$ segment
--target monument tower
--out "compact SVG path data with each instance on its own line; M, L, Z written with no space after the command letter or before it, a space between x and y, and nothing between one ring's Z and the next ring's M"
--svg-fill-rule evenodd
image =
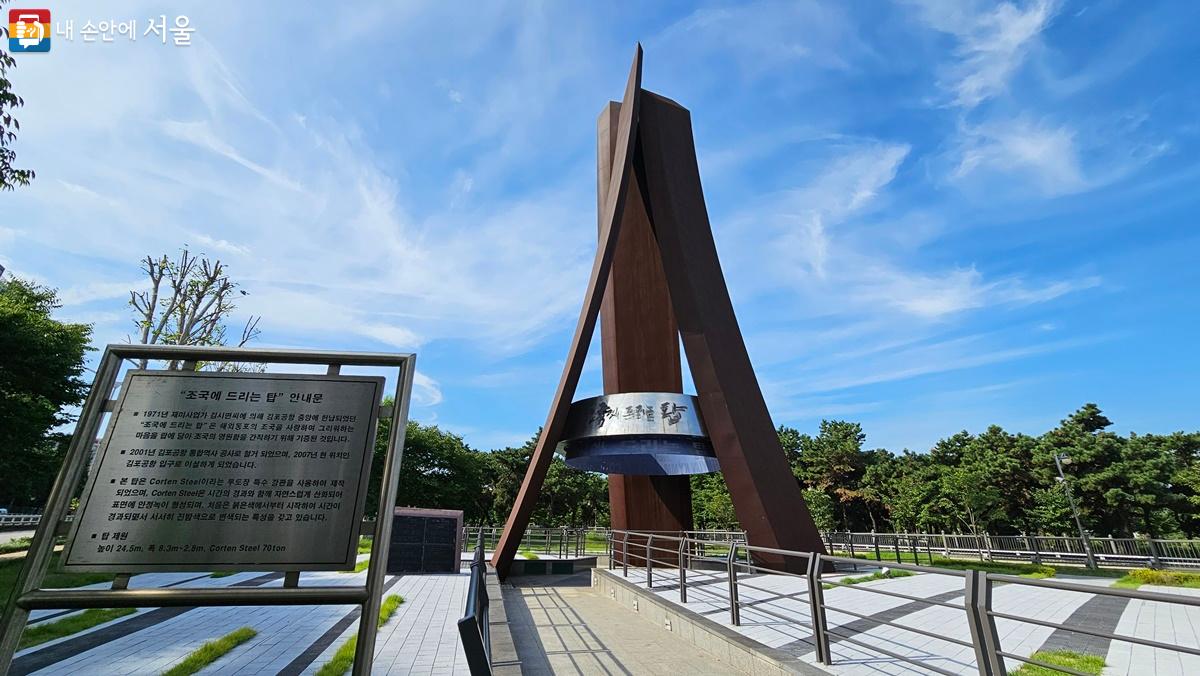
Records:
M689 474L717 470L723 473L739 520L751 544L781 549L824 552L821 540L785 456L746 351L718 259L703 197L689 111L670 99L641 88L642 49L638 45L622 102L607 104L598 121L598 247L578 323L551 408L492 561L501 577L505 576L523 536L556 448L562 446L569 465L608 473L614 529L676 531L692 528ZM598 317L601 324L605 395L571 404ZM679 344L681 337L697 396L683 396ZM764 565L792 565L766 556Z

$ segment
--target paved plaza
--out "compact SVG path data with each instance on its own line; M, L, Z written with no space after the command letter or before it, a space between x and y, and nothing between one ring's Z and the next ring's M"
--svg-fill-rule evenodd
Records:
M11 674L156 674L167 670L205 642L247 625L259 634L206 668L204 674L314 674L357 629L356 606L302 606L298 607L183 608L141 609L134 615L19 652ZM732 664L702 650L681 635L654 624L592 590L588 573L514 578L500 601L508 621L521 674L677 674L738 673ZM925 573L824 590L826 604L849 612L827 611L830 630L916 660L922 664L962 674L977 674L973 651L952 641L970 641L963 603L962 577ZM741 626L730 625L727 578L723 572L693 570L688 573L688 604L679 604L677 570L656 570L652 592L658 599L722 625L753 641L837 674L905 676L929 671L832 636L833 666L818 665L811 636L806 585L801 578L768 574L740 575ZM399 594L406 600L377 636L375 674L467 674L468 670L455 625L465 606L469 575L461 574L388 576L386 594ZM1200 608L1011 584L995 585L992 606L999 612L1200 648ZM999 618L996 623L1003 650L1026 657L1039 650L1070 650L1106 656L1106 674L1179 676L1200 673L1200 658ZM222 578L193 573L158 573L133 576L129 587L281 586L279 573L242 573ZM365 573L304 573L301 585L362 585ZM30 624L52 621L78 611L42 610L31 614ZM947 605L934 605L870 592L866 588L882 589ZM644 589L645 570L631 568L624 580ZM1200 596L1200 590L1145 586L1143 590ZM1112 579L1080 577L1070 580L1088 586L1107 586ZM942 639L884 624L884 620L924 630ZM1009 659L1010 672L1020 664Z
M159 674L205 643L246 625L259 633L205 669L203 674L314 674L357 629L357 606L142 608L136 614L17 653L11 674ZM374 674L469 674L455 624L465 605L469 574L388 576L385 595L399 594L406 600L380 632L377 641ZM204 587L229 586L282 586L281 574L242 573L218 579L191 572L134 575L130 588L177 586ZM363 585L366 573L302 573L301 585ZM72 611L34 611L29 622L51 621ZM106 584L88 588L108 588Z
M826 604L849 612L827 611L829 630L933 666L961 674L978 674L972 649L941 639L883 624L881 620L912 626L944 638L971 641L963 603L963 578L945 575L921 574L910 577L880 580L849 587L833 587L824 591ZM818 666L810 629L810 613L806 583L802 578L768 574L739 575L741 626L731 626L727 576L724 572L688 571L688 604L680 604L677 570L655 570L653 594L664 601L705 617L759 643ZM998 612L1193 647L1200 646L1200 608L1118 598L1021 585L996 584L993 593L993 608ZM1027 657L1039 650L1073 650L1106 656L1106 674L1177 676L1200 673L1200 658L999 618L995 621L1003 651ZM819 665L832 673L901 676L931 672L831 636L832 666ZM865 591L866 586L958 606L933 605ZM1113 582L1107 578L1073 577L1071 582L1103 588ZM1181 594L1200 594L1200 590L1147 586L1142 590ZM630 568L626 580L645 588L645 570ZM1021 665L1017 660L1006 660L1010 672Z
M696 675L733 672L730 665L700 651L680 637L648 623L590 590L590 571L569 576L533 576L513 579L514 586L505 590L504 606L523 674L599 674Z

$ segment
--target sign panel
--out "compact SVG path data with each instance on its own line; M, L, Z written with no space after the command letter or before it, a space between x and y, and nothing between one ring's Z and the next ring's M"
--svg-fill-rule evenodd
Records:
M371 461L383 377L134 370L127 373L118 402L97 455L63 556L64 570L136 572L170 570L329 570L353 568Z
M463 512L459 510L408 508L394 509L391 541L389 545L388 574L457 572L462 564L460 556Z

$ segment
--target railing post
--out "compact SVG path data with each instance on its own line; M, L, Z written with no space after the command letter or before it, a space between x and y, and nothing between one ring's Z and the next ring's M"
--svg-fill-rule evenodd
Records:
M945 530L941 530L941 535L943 554L945 557L949 557L949 552Z
M685 535L680 540L678 551L679 583L680 589L680 603L687 604L686 584L687 582L686 577L688 565L687 552L687 539Z
M1156 541L1153 537L1147 539L1149 546L1151 557L1150 567L1154 569L1162 568L1162 563Z
M983 542L986 549L986 555L988 562L993 560L992 546L991 545L990 536L985 530L983 533Z
M628 577L628 532L625 532L622 541L622 551L623 573L623 577Z
M822 566L819 553L809 554L806 574L809 594L811 618L811 622L818 659L826 665L832 665L829 637L827 631L826 613L824 605L822 583L820 579Z
M652 555L651 548L654 536L652 534L647 537L646 544L646 584L647 588L652 588Z
M1032 536L1026 536L1028 541L1029 542L1033 557L1033 563L1038 565L1042 564L1040 550L1037 541L1037 534Z
M874 528L871 532L872 542L873 548L876 555L877 561L881 561L881 557L878 540L878 536Z
M965 580L965 596L964 603L968 618L970 633L980 676L1007 676L1003 659L998 653L1000 644L994 620L990 613L991 607L991 585L984 571L967 570Z
M896 533L892 533L893 547L896 559L896 563L901 563L901 557L899 545L899 537Z
M734 542L730 544L729 552L727 556L727 570L729 589L731 624L734 626L740 626L740 613L737 584L737 573L735 563L736 559L737 543Z
M615 567L615 547L613 543L613 535L611 532L606 535L605 541L606 553L608 561L608 570L612 571Z

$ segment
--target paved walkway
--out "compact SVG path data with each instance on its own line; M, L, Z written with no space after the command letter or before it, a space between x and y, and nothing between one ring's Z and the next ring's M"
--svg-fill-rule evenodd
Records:
M915 576L870 582L848 587L835 587L824 591L826 605L846 611L827 610L827 622L832 632L917 660L916 666L836 637L831 638L832 667L822 667L838 674L929 674L920 664L963 674L977 674L973 649L953 641L970 641L963 599L963 577L922 573ZM810 614L805 581L798 577L768 574L739 575L740 627L730 625L728 582L724 572L689 571L687 605L679 603L677 570L655 570L653 593L672 604L682 606L768 646L818 665L810 628ZM1153 602L1130 601L1075 592L1004 583L993 588L993 608L999 612L1200 648L1200 609ZM1002 650L1026 657L1041 649L1072 649L1107 656L1106 674L1160 674L1166 676L1200 674L1200 658L1070 633L1014 620L996 619ZM1087 586L1107 587L1112 579L1077 577L1069 580ZM872 588L935 601L937 605L869 592ZM628 580L644 587L646 571L629 569ZM1142 587L1149 590L1200 595L1200 590L1159 587ZM920 629L940 638L889 625L885 621ZM1018 669L1020 661L1007 659L1008 670Z
M1200 649L1200 608L1136 600L1130 600L1116 627L1115 633L1149 638ZM1136 675L1152 673L1158 676L1186 676L1200 673L1200 657L1121 642L1114 642L1108 653L1105 675ZM1143 585L1140 590L1195 596L1200 596L1200 589L1193 589Z
M83 632L18 652L11 674L160 674L204 643L247 625L258 631L258 635L204 670L203 674L313 674L357 629L357 606L275 606L265 607L140 609L138 613ZM466 662L458 642L456 622L464 607L469 578L467 574L387 577L388 594L400 594L406 600L377 636L375 674L468 674ZM196 573L142 574L131 578L130 588L172 586L186 581L188 587L241 586L281 586L282 578L277 574L243 573L223 578L200 577ZM366 575L327 572L301 574L301 585L362 585ZM64 611L40 611L31 617L31 623L56 619L47 617Z
M523 674L572 674L677 675L734 673L730 666L700 651L694 645L590 591L590 571L572 576L538 576L512 579L518 585L505 590L505 608Z

